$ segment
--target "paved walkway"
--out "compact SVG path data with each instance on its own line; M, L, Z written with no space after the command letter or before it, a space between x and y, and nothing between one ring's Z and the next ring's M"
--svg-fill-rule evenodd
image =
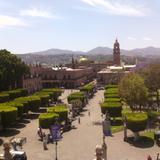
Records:
M92 160L94 157L94 152L96 144L102 144L102 127L100 124L102 119L100 110L99 105L99 101L101 101L103 96L103 91L98 91L95 95L89 102L89 103L86 107L86 111L81 114L81 122L79 125L77 119L73 124L77 128L63 134L63 138L58 144L58 160ZM159 148L155 146L150 148L138 148L131 146L127 143L123 142L123 131L114 135L114 137L107 137L106 140L108 148L108 160L146 160L147 155L150 154L155 156L160 150ZM55 144L48 144L48 150L44 151L43 148L42 142L38 141L37 133L38 123L38 119L33 119L30 124L29 122L24 128L20 129L22 131L16 137L23 136L27 137L27 142L24 146L24 150L25 150L28 156L28 160L51 160L51 159L55 160ZM66 102L66 96L72 91L66 90L61 99ZM90 112L90 117L88 114L88 109Z

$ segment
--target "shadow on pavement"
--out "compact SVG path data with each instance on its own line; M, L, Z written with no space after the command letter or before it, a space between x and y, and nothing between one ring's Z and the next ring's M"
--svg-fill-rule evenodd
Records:
M153 139L149 138L150 137L141 136L139 140L135 141L134 138L135 137L129 137L127 138L127 142L132 145L139 148L149 148L153 146L154 146L154 142Z
M0 137L9 137L14 136L20 133L20 131L16 129L8 128L0 132Z
M24 128L26 125L23 123L17 123L13 125L9 128L14 128L19 129Z

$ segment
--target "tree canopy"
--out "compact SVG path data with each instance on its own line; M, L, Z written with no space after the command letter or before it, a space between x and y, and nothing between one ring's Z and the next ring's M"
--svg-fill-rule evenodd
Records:
M131 107L133 109L144 104L148 96L148 90L146 86L145 87L144 79L139 75L135 73L130 73L124 77L121 81L119 87L121 97L125 99L126 101Z
M13 88L18 84L22 77L25 73L29 73L29 68L25 63L21 61L21 59L16 56L17 55L12 54L8 51L4 49L5 50L0 50L0 90L4 90L8 89L12 87Z

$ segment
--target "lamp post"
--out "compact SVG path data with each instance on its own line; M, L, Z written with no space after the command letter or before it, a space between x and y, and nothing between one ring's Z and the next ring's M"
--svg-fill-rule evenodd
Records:
M57 147L58 143L56 139L55 148L55 156L56 154L55 160L58 160L57 155Z

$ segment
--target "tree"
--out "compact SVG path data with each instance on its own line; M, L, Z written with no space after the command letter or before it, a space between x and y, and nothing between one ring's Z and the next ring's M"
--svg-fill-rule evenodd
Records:
M8 51L4 49L5 50L0 50L0 90L5 90L11 88L15 88L17 85L19 88L18 84L20 84L20 80L21 80L23 75L27 73L29 73L29 68L25 63L21 61L21 59L17 57L18 56L12 54Z
M159 106L159 91L158 91L160 88L160 64L158 63L154 64L152 64L148 66L148 67L141 70L140 73L143 77L144 77L146 86L149 88L149 91L154 92L156 92L157 105Z
M135 73L130 73L124 77L121 81L119 85L119 89L121 97L125 99L128 104L129 104L132 109L136 109L138 106L141 110L142 105L145 105L148 95L148 90L146 86L145 87L144 79L139 75Z

